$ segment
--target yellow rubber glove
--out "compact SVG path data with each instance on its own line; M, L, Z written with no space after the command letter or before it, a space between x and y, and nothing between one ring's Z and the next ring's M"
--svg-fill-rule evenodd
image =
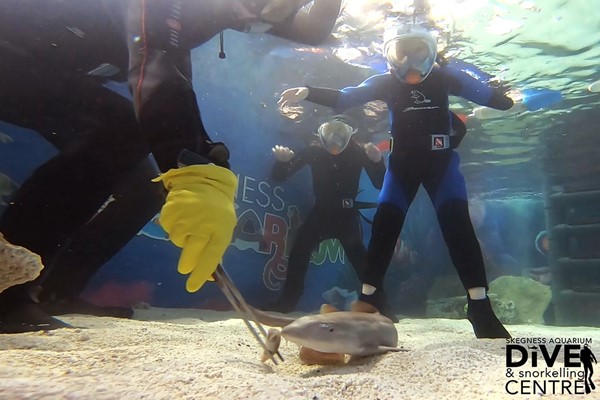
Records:
M152 180L156 182L162 181L168 192L166 202L161 211L159 221L164 230L168 233L171 241L182 250L178 265L178 271L182 274L190 274L185 287L190 292L195 292L208 280L212 280L211 276L220 262L231 240L236 221L234 206L234 196L237 185L237 178L230 170L211 164L193 165L171 170Z

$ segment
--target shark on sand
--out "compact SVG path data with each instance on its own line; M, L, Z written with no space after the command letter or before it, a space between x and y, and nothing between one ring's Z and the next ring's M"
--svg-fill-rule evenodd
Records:
M253 308L255 314L259 322L265 325L282 328L281 332L273 328L269 330L266 344L269 352L273 354L277 351L282 337L300 346L300 360L306 364L333 364L344 363L346 354L355 357L360 357L407 350L398 347L398 333L392 321L378 312L374 307L364 302L357 301L351 305L351 311L340 311L328 304L322 305L320 314L309 315L298 318L287 317L261 311ZM268 353L263 354L263 361L268 358Z

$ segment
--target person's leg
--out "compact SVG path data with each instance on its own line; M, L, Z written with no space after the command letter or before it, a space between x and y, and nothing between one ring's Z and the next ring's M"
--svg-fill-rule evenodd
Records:
M39 299L47 310L56 315L75 312L129 317L132 313L130 309L110 308L112 309L96 308L83 302L79 297L89 281L98 270L136 235L151 218L157 214L164 202L165 196L163 186L150 181L159 173L151 157L145 159L127 173L114 189L106 205L83 226L70 236L70 240L63 246L61 251L52 260L51 265L47 266L50 271L40 283L41 287Z
M58 251L70 233L86 222L102 204L110 193L107 187L94 187L93 168L86 170L86 154L68 154L62 153L37 169L23 184L17 191L0 219L0 230L10 242L25 247L41 256L45 265L49 263L53 255ZM89 180L84 177L90 176Z
M361 282L365 272L367 251L363 242L363 233L360 218L357 211L353 211L342 214L338 224L334 227L335 229L334 237L340 241L347 257L356 272L358 278Z
M396 241L400 234L405 218L405 214L400 208L393 204L389 203L380 203L377 209L372 226L372 232L368 247L366 267L362 277L362 287L360 300L369 303L394 322L398 321L393 312L388 302L383 288L383 284L386 273L393 254Z
M436 156L432 161L431 173L424 185L429 194L436 209L439 223L453 263L464 286L468 293L468 318L473 326L475 334L478 338L509 338L509 334L494 314L489 299L486 294L487 286L487 281L482 253L470 219L465 182L463 177L459 170L459 158L457 153L450 152L444 155Z
M400 234L405 218L405 212L394 204L385 202L379 204L373 220L371 237L369 243L367 255L367 268L362 278L363 284L369 285L377 290L382 290L385 275L393 254L396 242Z
M589 382L591 374L590 373L591 366L591 362L583 362L584 376L584 381Z
M407 211L415 196L419 186L419 174L411 175L410 160L406 159L395 160L390 157L390 164L385 176L384 183L378 199L379 204L372 225L372 230L367 253L367 265L362 279L363 283L361 300L370 303L391 319L397 321L388 304L383 289L383 281L393 254L396 243L402 229Z
M55 158L36 170L30 178L22 184L0 219L0 230L11 243L23 246L40 255L45 265L56 251L70 230L82 222L98 208L106 194L96 195L94 186L82 184L81 189L74 197L68 195L79 182L80 161L84 161L80 154L66 153ZM60 99L58 88L62 88L59 75L45 74L43 68L39 69L36 61L23 47L0 41L0 93L0 119L27 128L48 128L48 132L60 132L53 123L65 112L64 107L70 107L69 98ZM29 296L27 285L17 285L0 293L0 332L8 333L65 327L66 324L49 316L34 304ZM92 199L89 203L80 201L87 196ZM63 166L71 166L75 168L66 170ZM75 113L73 108L69 113Z
M306 220L299 228L295 242L289 256L287 270L286 279L278 302L270 307L274 310L287 313L293 311L304 291L304 283L312 252L315 248L324 238L322 231L325 228L323 218L325 218L315 207L310 213Z
M469 293L469 297L477 300L484 299L486 295L487 285L487 281L483 258L480 247L471 222L468 207L468 201L460 199L452 199L444 202L437 209L437 215L441 230L449 251L450 256L453 263L464 286Z
M0 98L0 118L18 125L49 133L46 137L61 150L57 156L38 168L19 189L0 219L0 230L10 242L23 246L39 254L46 266L36 282L11 288L0 295L0 318L6 320L11 313L26 316L17 310L19 303L31 303L30 288L46 279L63 282L76 275L73 269L81 268L88 271L96 271L103 263L99 257L85 258L67 268L56 267L56 257L69 253L65 246L74 241L74 236L94 215L114 191L116 183L148 154L147 147L141 137L131 103L105 88L95 79L70 75L64 71L54 76L43 68L37 68L34 59L14 56L14 49L2 49L3 54L11 56L2 63L0 70L14 73L10 78L0 78L1 91L11 94ZM35 320L41 321L42 312L30 312L32 318L19 329L36 330ZM111 246L115 252L104 252L103 260L110 258L128 239L119 246ZM22 79L19 86L11 82L18 77ZM42 321L43 329L51 329Z
M51 318L35 308L29 292L33 287L50 274L52 261L55 255L59 253L71 233L86 222L102 204L110 193L106 187L93 187L94 179L87 180L83 178L86 174L86 169L81 166L85 164L85 157L63 153L38 169L34 173L19 189L0 219L0 230L10 242L23 246L40 255L45 267L36 281L12 287L0 294L0 332L12 332L59 328L65 325ZM68 273L61 279L69 279Z
M33 282L8 289L6 293L0 294L0 302L9 310L19 303L29 303L33 287L43 308L53 315L74 312L128 317L132 314L130 310L94 308L78 298L92 276L133 237L159 210L164 201L164 192L161 186L149 180L158 175L155 166L147 159L124 174L123 180L112 190L104 184L93 187L93 173L85 174L91 178L73 181L63 179L71 169L68 159L62 158L57 163L42 169L42 173L35 174L24 186L26 190L18 192L13 206L9 207L0 219L0 230L14 242L22 245L41 255L45 265L40 278ZM95 214L109 197L106 192L112 197L99 214ZM53 191L62 188L60 196Z
M148 149L139 131L131 103L117 94L103 87L101 83L93 79L63 73L58 76L39 76L49 71L31 69L35 67L16 59L17 66L32 71L22 79L29 79L26 87L16 88L7 80L0 78L0 87L8 88L13 98L0 100L0 107L7 103L7 108L1 107L0 118L8 117L8 121L28 128L54 132L48 139L55 137L60 153L37 169L21 186L0 220L0 229L11 242L23 246L41 255L46 263L60 248L69 235L78 229L92 217L112 192L117 182L148 154ZM28 96L36 98L46 97L45 104L22 94L32 85L41 84ZM51 85L44 82L52 79L55 83ZM39 121L46 123L43 127Z

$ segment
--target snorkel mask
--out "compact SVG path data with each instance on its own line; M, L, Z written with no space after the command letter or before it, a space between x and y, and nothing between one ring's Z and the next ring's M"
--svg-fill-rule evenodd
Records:
M357 131L352 126L348 125L345 121L340 118L335 118L330 121L324 123L320 125L317 131L317 135L324 148L332 155L338 155L346 148L352 136Z
M393 73L403 82L410 84L419 84L425 80L433 68L437 55L437 42L430 32L423 28L418 26L405 26L392 28L386 31L384 35L384 54L389 65Z

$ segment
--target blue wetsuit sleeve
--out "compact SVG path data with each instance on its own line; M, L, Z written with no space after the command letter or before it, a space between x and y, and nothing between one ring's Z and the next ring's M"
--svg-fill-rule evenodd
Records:
M501 110L507 110L513 106L513 101L498 89L493 88L481 82L464 72L450 66L442 68L449 85L449 94L459 96L481 105Z
M317 88L308 86L310 92L305 100L333 108L336 113L341 113L350 108L375 100L385 100L385 74L371 76L367 79L357 86L350 86L340 90Z

